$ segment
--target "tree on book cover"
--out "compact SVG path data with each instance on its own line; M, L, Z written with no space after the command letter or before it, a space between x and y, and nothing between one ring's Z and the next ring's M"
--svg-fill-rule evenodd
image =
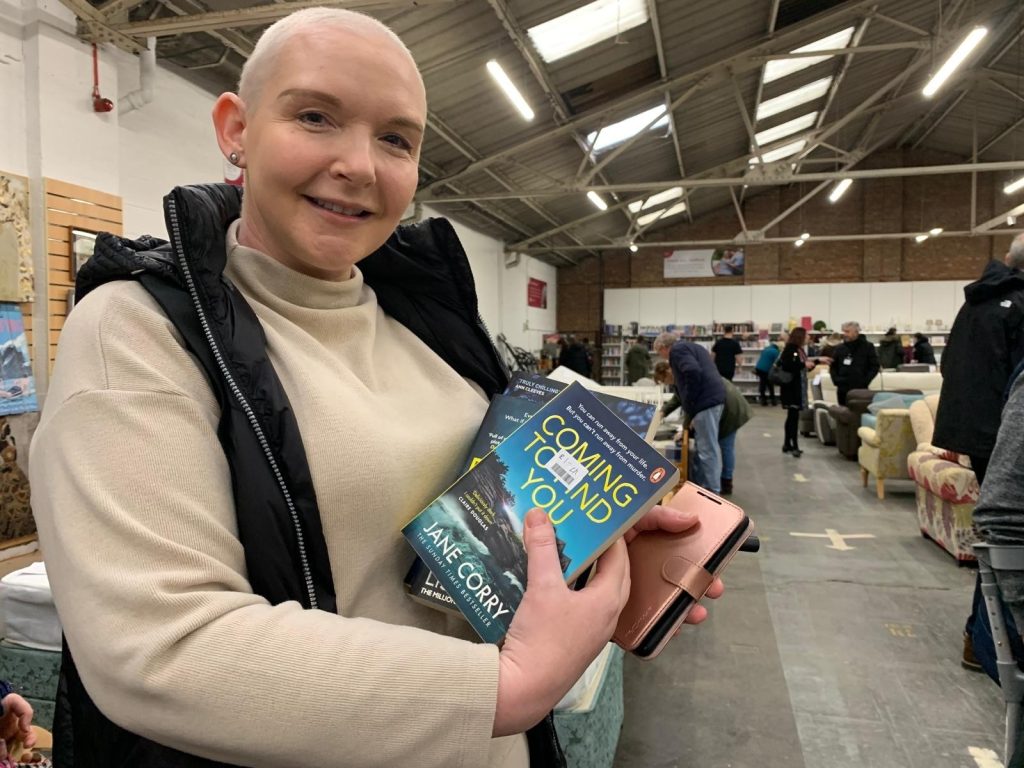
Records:
M526 554L522 539L522 520L532 507L544 508L554 524L563 573L569 583L676 483L678 469L621 423L605 405L579 384L572 384L544 405L518 429L404 527L404 535L485 642L502 640L526 588Z

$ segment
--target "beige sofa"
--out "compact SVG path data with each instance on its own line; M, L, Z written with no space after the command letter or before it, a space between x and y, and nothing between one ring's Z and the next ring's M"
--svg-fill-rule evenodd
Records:
M943 379L940 372L906 372L886 370L881 372L873 379L868 388L877 391L919 390L924 395L939 395ZM822 401L828 404L837 404L837 390L828 371L824 370L821 374L820 381L822 396Z

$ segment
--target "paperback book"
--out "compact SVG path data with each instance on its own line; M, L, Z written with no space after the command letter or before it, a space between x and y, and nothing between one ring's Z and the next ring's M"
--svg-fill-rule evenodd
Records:
M572 582L615 540L677 483L678 469L621 422L611 410L583 386L573 383L538 408L524 423L407 524L402 531L434 577L485 642L500 643L525 592L527 559L522 539L522 521L531 508L544 508L554 526L565 581Z

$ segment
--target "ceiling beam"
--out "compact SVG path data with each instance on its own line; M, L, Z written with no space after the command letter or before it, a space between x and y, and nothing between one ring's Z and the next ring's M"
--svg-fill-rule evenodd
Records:
M570 111L543 64L534 53L530 43L526 40L526 34L512 14L504 0L487 0L488 3L531 71L535 79L544 92L553 110L556 122L563 124L571 123ZM568 133L580 149L585 163L594 163L591 148L584 136L574 129ZM596 174L605 184L608 180L596 170L587 178L592 178ZM628 214L624 214L628 224L631 220Z
M981 155L1007 137L1024 124L1024 117L1021 117L1012 124L1007 127L978 150L978 155Z
M668 80L668 70L667 61L664 50L664 44L657 4L657 0L647 0L648 12L652 27L652 34L654 38L659 66L659 74L663 82ZM687 174L685 169L679 137L678 125L672 105L671 95L667 90L664 94L664 103L669 119L670 132L680 177L685 178ZM686 211L688 220L692 223L693 219L689 202L689 189L684 194L684 199L687 203Z
M824 49L808 51L794 51L752 56L751 61L765 62L775 60L793 60L803 58L844 56L849 57L855 54L885 52L905 50L930 50L932 46L930 42L916 40L893 43L870 45L855 47L851 46L837 49Z
M996 227L1006 222L1007 217L1018 217L1024 214L1024 204L1020 204L1010 209L975 227L975 232L982 233L988 233ZM1019 231L1022 230L1005 230L1005 232ZM1001 229L998 234L1005 233Z
M107 0L96 8L100 14L108 19L112 18L128 11L142 4L146 0Z
M704 83L703 89L725 84L734 72L738 74L760 68L760 63L749 60L751 56L782 51L800 44L812 33L833 28L836 22L861 13L864 8L877 4L877 0L852 0L842 5L819 14L804 22L787 27L785 31L770 39L760 38L749 42L749 47L693 71L676 76L665 82L639 88L601 107L589 111L561 125L489 155L434 183L438 184L447 179L458 179L478 171L511 155L518 154L576 130L591 128L605 115L626 113L628 109L653 98L661 99L665 90L670 91L711 75Z
M867 233L813 236L811 242L848 242L890 240L910 240L923 232L895 232L893 233ZM681 239L636 243L642 249L651 249L664 250L691 247L705 248L710 247L735 245L737 241L726 238L721 239L695 240ZM949 231L930 238L990 236L996 234L1015 234L1024 233L1024 229L1017 228L994 231ZM604 251L613 250L624 250L625 246L621 244L589 243L582 246L569 246L565 249L569 251L588 249ZM797 238L791 236L766 238L750 241L745 245L757 245L792 244ZM518 252L525 254L542 253L545 249L537 248L524 248ZM1018 207L1024 212L1024 205ZM1004 221L1007 214L1003 214Z
M916 26L881 13L875 12L874 17L881 21L897 27L911 32L920 36L930 37L930 33L926 30Z
M437 115L428 111L427 120L427 125L451 146L471 160L478 158L480 154L452 129ZM532 200L524 198L523 204L550 224L559 223L553 216ZM486 174L506 190L513 188L511 183L496 172L489 169ZM577 245L581 242L577 237L569 236ZM568 257L562 256L568 261L573 264L577 263ZM557 250L557 246L551 246L553 250Z
M970 89L966 88L960 91L956 97L950 101L946 107L911 146L912 150L918 148L921 144L946 118L960 103L967 95ZM921 126L926 124L933 114L941 106L941 102L912 124L901 139L897 141L897 146L904 146L909 139L919 130Z
M200 13L187 16L125 23L112 26L114 30L122 34L143 37L159 37L236 27L256 26L271 23L301 9L313 7L336 7L354 10L374 10L390 7L405 7L412 9L425 5L454 4L457 0L289 0L284 2L253 6L232 10ZM62 2L80 2L84 0L62 0Z
M79 20L78 31L79 36L91 42L111 42L119 48L128 52L137 54L146 49L145 42L134 38L110 26L105 18L96 7L92 6L87 0L61 0L62 4L71 10ZM83 30L87 31L88 35L83 35Z
M796 174L785 171L786 162L766 166L763 173L752 172L745 176L735 177L691 177L683 179L572 186L555 189L517 189L501 194L484 194L477 196L476 200L501 200L575 195L588 192L644 192L651 193L679 186L688 188L743 186L781 186L804 182L834 181L844 179L896 178L981 172L1024 171L1024 160L981 163L971 163L804 173ZM428 196L418 200L426 204L438 204L467 202L467 198Z

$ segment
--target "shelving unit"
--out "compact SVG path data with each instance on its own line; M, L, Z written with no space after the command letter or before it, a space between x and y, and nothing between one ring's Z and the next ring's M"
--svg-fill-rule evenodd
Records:
M942 351L945 347L948 340L949 329L933 330L926 329L924 330L897 330L897 335L910 337L912 347L914 334L919 332L924 334L928 337L935 354L936 364L940 363ZM880 339L886 335L884 331L866 331L862 330L861 333L873 343L877 347Z
M606 325L603 329L601 345L601 358L600 383L604 385L625 385L624 365L625 348L621 326L612 326Z

